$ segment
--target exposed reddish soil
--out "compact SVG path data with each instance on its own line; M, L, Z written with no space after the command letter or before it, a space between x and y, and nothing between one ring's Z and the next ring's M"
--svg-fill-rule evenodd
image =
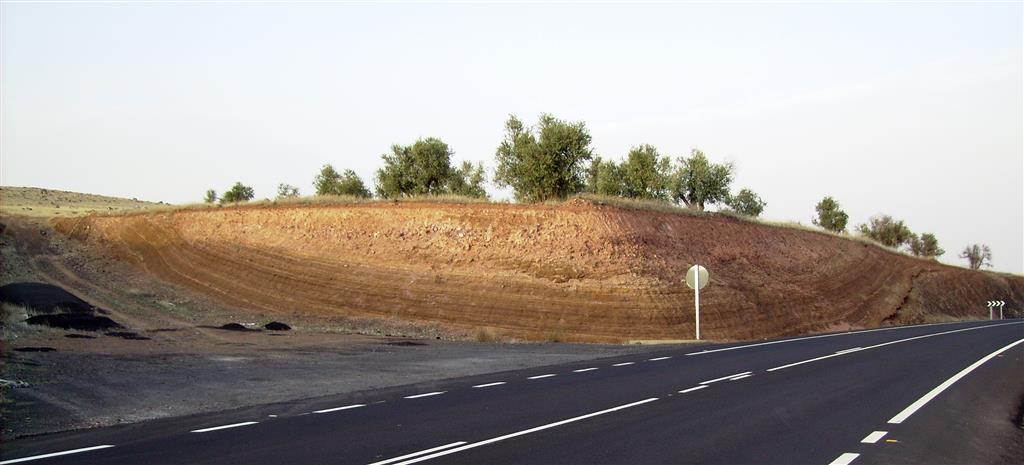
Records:
M198 209L145 214L53 219L55 229L129 261L158 278L208 294L232 306L280 315L310 314L384 317L438 323L469 331L480 329L518 338L596 341L687 338L693 333L693 294L679 279L697 261L711 270L712 281L701 294L702 336L715 339L750 339L842 328L868 327L948 318L987 317L986 300L1005 299L1008 308L1020 308L1024 301L1024 277L966 270L905 256L874 245L805 230L759 224L717 215L700 216L619 208L580 200L558 205L450 204L412 202Z

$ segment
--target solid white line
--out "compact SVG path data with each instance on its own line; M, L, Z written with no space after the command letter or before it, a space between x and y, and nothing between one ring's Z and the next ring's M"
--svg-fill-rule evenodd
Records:
M248 421L250 422L245 422L214 427L194 430L190 431L193 433L201 433L225 429L257 424L259 422L252 421Z
M403 397L406 399L415 399L419 398L432 396L444 394L444 393L448 391L435 391L437 392L432 392L421 394Z
M484 388L489 387L506 384L506 382L494 382L490 383L477 385L471 386L474 388Z
M857 347L853 348L850 348L835 352L835 354L839 355L843 354L850 353L862 350L865 350L861 347Z
M662 356L664 357L660 357L648 359L648 361L657 361L669 359L672 357L670 356Z
M853 462L861 454L853 453L844 453L838 457L828 465L847 465Z
M945 325L950 323L935 323L931 324L880 328L842 333L838 333L810 336L759 343L709 350L704 350L697 352L684 354L688 356L695 355L701 355L719 352L769 345L793 342L804 340L850 335L861 334L873 332L925 327L937 325Z
M77 449L34 456L27 457L9 460L0 462L0 465L4 465L29 461L78 453L107 448L114 447L114 445L100 445L91 447Z
M421 455L422 455L457 446L465 444L467 443L464 441L460 441L416 452L387 460L375 462L368 465L386 465L395 462Z
M678 391L680 393L687 393L695 391L709 387L706 385L701 385L699 386L698 386Z
M733 378L744 375L748 375L752 373L749 371L747 372L737 373L735 374L718 378L701 382L699 384L703 385L710 384L716 382Z
M729 378L729 381L734 381L739 380L753 376L750 374L745 374L747 375L736 376L738 377Z
M539 379L556 376L556 374L547 374L543 375L540 375L526 378L532 380Z
M311 413L320 414L332 412L350 409L357 408L366 406L364 404L355 404L341 407L331 408L322 410L314 411Z
M867 436L863 439L862 439L861 443L865 443L872 444L876 443L888 433L885 431L874 431Z
M991 325L978 326L974 327L928 334L914 337L887 342L865 347L861 350L867 350L894 344L931 337L948 334L966 331L989 328L1012 324L1022 324L1015 322L1013 323L1007 323ZM828 355L813 358L769 369L767 371L771 372L804 364L839 356L846 354L833 353Z
M613 412L637 406L658 400L658 398L649 398L644 400L622 405L608 409L579 416L509 434L478 442L469 444L435 453L430 455L418 457L395 465L406 465L423 461L478 447L520 436L578 421Z
M625 366L634 364L636 362L622 362L624 363L613 364L612 366L618 367L621 366Z
M1024 343L1024 339L1020 339L997 350L977 361L942 383L906 408L887 422L891 424L899 424L905 420L930 401L960 379L989 360L1019 344Z
M592 368L588 368L582 369L574 370L572 371L578 373L582 372L586 372L589 371L598 370L598 368L594 367L590 367Z

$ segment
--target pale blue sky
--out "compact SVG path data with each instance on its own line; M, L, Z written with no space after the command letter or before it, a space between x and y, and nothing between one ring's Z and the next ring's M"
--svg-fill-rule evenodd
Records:
M369 183L388 146L436 135L452 145L457 159L480 160L492 168L504 121L511 112L531 122L542 112L588 123L599 155L620 159L633 144L650 143L673 157L699 146L714 159L738 164L737 187L751 187L768 202L765 218L810 222L815 202L832 194L850 213L852 226L879 212L905 219L913 230L936 233L950 263L962 263L956 253L971 241L991 244L997 270L1024 272L1024 106L1022 90L1022 8L1020 3L948 4L415 4L3 3L4 132L0 182L180 203L198 201L209 186L221 191L238 179L255 187L258 198L273 197L278 182L294 184L308 195L313 176L323 162L354 169ZM498 199L509 195L491 188Z

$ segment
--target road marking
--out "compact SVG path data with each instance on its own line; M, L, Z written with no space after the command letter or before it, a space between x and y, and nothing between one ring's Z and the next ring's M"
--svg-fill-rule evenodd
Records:
M718 378L701 382L699 384L703 385L710 384L716 382L733 378L744 375L748 375L752 373L749 371L747 372L737 373L735 374Z
M578 373L582 372L586 372L589 371L598 370L598 368L594 367L590 367L592 368L588 368L582 369L574 370L572 371Z
M311 413L320 414L338 411L356 408L363 407L366 405L364 404L356 404L352 405L345 406L314 411Z
M1019 344L1024 343L1024 339L1020 339L1003 347L975 362L952 377L948 379L933 389L888 421L891 424L900 424L922 407L956 382L989 360Z
M219 430L256 424L259 422L253 421L248 421L250 422L245 422L214 427L207 428L194 430L190 431L193 433L202 433L206 432Z
M867 436L863 439L862 439L861 443L865 443L872 444L876 443L888 433L885 431L874 431Z
M474 388L484 388L489 387L506 384L506 382L494 382L490 383L477 385L471 386Z
M540 375L526 378L532 380L545 378L552 377L556 376L556 374L543 374L545 375Z
M828 465L847 465L853 462L861 454L853 453L844 453L838 457Z
M91 447L77 449L34 456L19 458L0 462L0 465L4 465L41 459L66 455L114 447L114 445L100 445Z
M637 406L658 400L658 398L649 398L644 400L622 405L608 409L579 416L501 436L481 441L442 451L395 464L396 465L406 465L423 461L482 446L512 438L548 429L574 422L621 410Z
M855 352L857 351L864 350L862 347L854 347L856 348L852 348L839 351L835 352L836 355L838 355Z
M805 340L830 337L859 334L874 332L925 327L939 325L945 325L950 323L935 323L931 324L881 328L850 332L829 334L803 337L766 342L709 350L705 350L685 354L686 356L697 355L701 355L713 353L776 344L794 342Z
M648 361L659 361L669 359L672 357L670 356L662 356L664 357L659 357L648 359Z
M448 391L435 391L437 392L432 392L421 394L403 397L406 399L415 399L419 398L439 395L443 394Z
M1006 323L1000 324L979 326L935 333L897 340L864 347L860 350L867 350L894 344L925 338L954 333L1001 326L1011 324L1022 324L1015 322L1013 323ZM813 358L773 368L766 370L769 372L775 371L830 358L839 356L845 354L836 353Z
M753 375L751 374L747 374L739 376L738 376L731 378L729 378L729 381L734 381L739 380L750 377Z
M687 393L695 391L709 387L706 385L701 385L699 386L698 386L678 391L680 393Z
M634 364L636 362L625 362L621 363L613 364L612 366L618 367L621 366L625 366Z
M466 441L460 441L416 452L387 460L375 462L368 465L386 465L395 462L418 456L461 445L466 444Z

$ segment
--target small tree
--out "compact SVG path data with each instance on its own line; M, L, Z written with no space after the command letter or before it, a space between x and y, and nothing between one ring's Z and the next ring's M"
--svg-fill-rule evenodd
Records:
M206 203L213 203L217 202L217 194L215 190L213 189L208 189L205 194L204 201Z
M486 177L483 162L479 162L475 167L470 161L463 161L460 167L453 171L446 190L452 194L477 198L487 198L488 196L484 186L486 182Z
M326 195L340 195L339 186L341 176L333 167L331 164L324 164L314 179L313 184L315 195L319 196Z
M497 166L495 173L495 183L501 187L511 186L514 190L514 196L518 201L537 202L566 197L581 192L584 187L585 162L592 158L591 137L583 122L572 123L560 120L549 114L542 114L536 128L533 132L514 116L510 116L505 125L505 137L496 151Z
M222 203L245 202L251 200L254 196L254 191L252 187L246 186L239 182L236 182L232 188L224 193L220 201Z
M435 195L445 193L453 172L449 159L453 153L447 144L439 139L433 137L419 140L410 146L392 145L392 153L381 155L385 165L376 174L378 196L392 198L415 195Z
M831 196L825 196L816 206L817 218L812 220L813 223L827 230L839 233L845 232L848 220L848 216L845 212L841 210L839 205Z
M654 146L647 144L631 148L625 162L619 166L623 187L622 195L626 197L648 199L669 200L669 189L671 161L668 157L662 157Z
M991 262L992 256L989 246L982 244L973 244L966 247L960 254L960 258L965 258L968 260L970 268L973 270L978 270L983 266L990 267L992 266Z
M762 213L766 203L755 193L749 189L744 188L738 192L736 196L729 196L725 203L734 211L741 214L753 217L757 217Z
M277 199L292 198L299 196L299 190L297 187L289 185L290 184L280 183L277 190Z
M361 198L369 198L373 196L360 177L352 169L346 169L338 179L336 189L337 195L346 195Z
M727 200L734 169L731 164L718 164L710 163L704 153L699 150L693 149L690 157L679 157L680 164L673 175L672 184L672 199L684 203L687 207L703 211L706 205L718 203Z
M946 252L939 247L936 237L930 233L924 233L919 236L913 233L908 241L909 249L913 255L921 257L926 257L930 258L940 256Z
M610 196L621 196L625 193L625 188L622 170L613 160L604 160L600 157L594 157L591 161L590 165L586 172L586 184L585 191L594 194Z
M902 220L897 221L887 214L875 217L871 217L868 224L862 224L858 226L858 230L861 234L889 247L898 248L903 245L907 244L913 234Z

